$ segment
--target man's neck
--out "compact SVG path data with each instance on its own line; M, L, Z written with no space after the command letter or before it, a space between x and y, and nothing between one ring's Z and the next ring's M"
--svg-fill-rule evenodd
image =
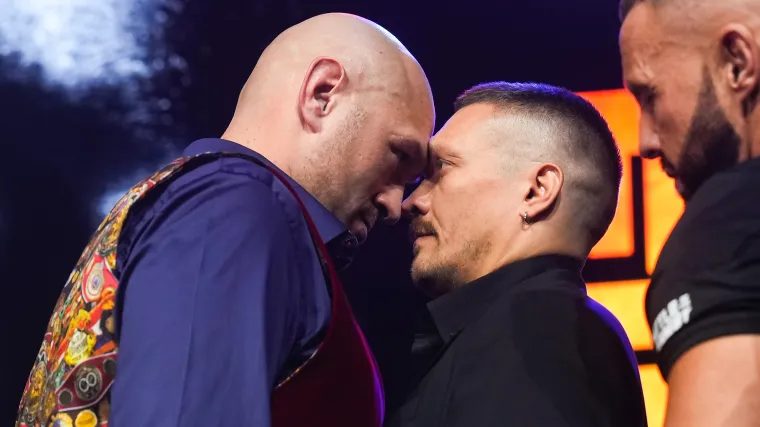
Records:
M753 158L760 157L760 105L756 106L748 119L744 134L745 142L743 150L740 154L740 162L752 159Z
M481 277L504 266L518 261L543 255L564 255L583 260L588 257L587 251L574 240L575 244L568 244L566 239L558 236L554 233L546 233L552 230L544 230L533 232L528 231L531 235L527 234L518 239L512 239L510 244L501 246L494 246L490 252L482 259L480 265L473 271L475 278Z
M256 152L264 157L287 175L292 177L293 167L292 161L293 157L291 154L294 150L287 150L290 146L282 136L275 136L263 131L261 127L254 126L244 131L240 131L231 125L220 138L236 143ZM249 131L249 129L258 129L262 131L254 133ZM276 140L280 144L273 144Z

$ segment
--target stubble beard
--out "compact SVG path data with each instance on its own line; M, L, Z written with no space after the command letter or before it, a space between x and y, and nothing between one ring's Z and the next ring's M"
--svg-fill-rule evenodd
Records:
M304 160L303 164L304 187L324 206L346 225L350 223L353 209L352 202L356 189L352 187L350 167L355 153L352 149L356 146L358 130L362 126L360 113L352 112L341 125L335 136L323 142L310 153Z
M681 181L680 192L683 199L687 202L708 178L718 173L731 168L738 163L741 144L741 139L719 104L712 81L706 69L703 73L703 83L699 96L697 106L684 142L683 150L679 159L679 177Z
M414 258L411 269L412 282L420 289L431 297L435 298L450 292L467 283L467 272L479 262L488 250L489 244L476 244L468 241L460 251L450 256L441 255L435 252L431 253L427 258L420 257L421 250L415 246L414 251Z

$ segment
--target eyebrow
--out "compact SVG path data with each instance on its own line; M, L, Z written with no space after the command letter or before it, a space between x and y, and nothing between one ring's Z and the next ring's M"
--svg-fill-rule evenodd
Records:
M425 166L421 175L414 181L417 183L421 182L423 179L428 178L432 175L431 171L434 167L434 163L436 159L441 158L438 154L438 150L434 150L432 141L427 144L427 157L426 161Z
M428 145L428 152L429 158L436 157L440 158L461 160L461 156L458 152L457 147L445 146L441 147L441 143L435 144L434 148L432 141Z

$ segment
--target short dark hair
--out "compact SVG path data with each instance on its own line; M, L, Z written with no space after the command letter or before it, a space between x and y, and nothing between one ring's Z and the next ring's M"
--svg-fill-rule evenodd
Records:
M540 121L550 131L556 136L557 146L546 148L552 152L566 155L577 171L582 171L573 183L569 178L565 197L578 211L578 218L587 230L591 246L595 245L605 234L615 214L622 175L622 162L618 146L605 120L591 103L575 93L559 87L537 83L490 82L478 85L464 92L455 102L455 111L473 104L490 104L497 108L520 113Z

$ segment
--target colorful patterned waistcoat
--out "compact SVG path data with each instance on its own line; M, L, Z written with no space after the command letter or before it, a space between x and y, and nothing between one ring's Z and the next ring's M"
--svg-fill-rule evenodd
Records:
M328 253L299 197L280 172L252 157L237 154L207 153L198 156L178 159L146 180L133 187L115 206L96 231L66 283L56 305L20 403L16 427L67 426L86 427L107 426L110 407L110 388L117 374L118 344L115 340L113 310L119 281L115 274L116 250L121 229L131 206L155 187L184 170L224 156L245 158L267 168L289 189L300 206L322 263L328 285L332 291L332 315L325 337L315 353L293 373L275 387L272 396L272 427L381 427L384 403L380 377L373 357L355 320Z

